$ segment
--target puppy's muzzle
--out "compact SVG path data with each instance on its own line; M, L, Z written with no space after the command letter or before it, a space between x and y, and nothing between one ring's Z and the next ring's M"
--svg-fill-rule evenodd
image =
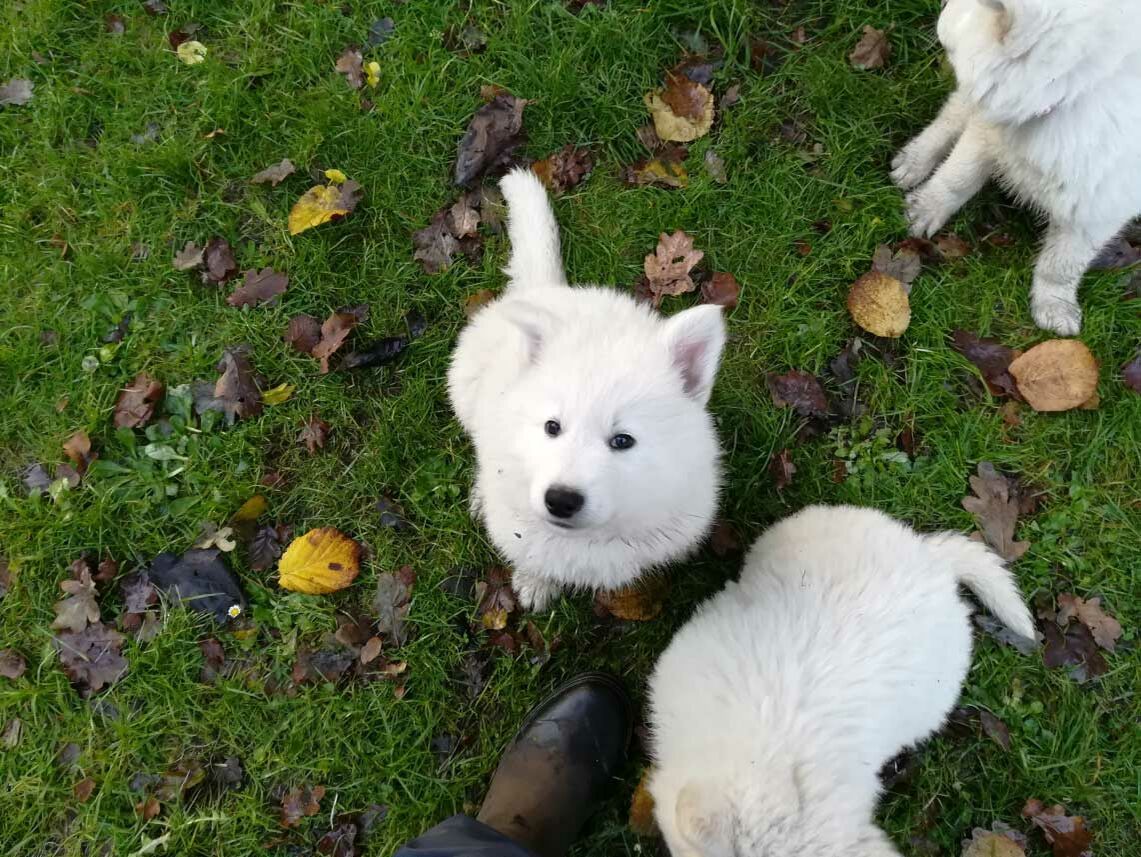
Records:
M583 507L585 503L585 496L575 489L563 486L552 486L545 491L544 500L546 508L551 515L564 521L573 518Z

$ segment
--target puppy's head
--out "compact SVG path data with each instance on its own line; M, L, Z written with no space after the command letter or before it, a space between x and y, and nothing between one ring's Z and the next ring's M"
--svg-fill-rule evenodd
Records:
M670 520L717 494L718 448L712 422L706 410L725 339L724 323L718 306L698 306L664 320L627 300L602 297L598 291L584 295L585 310L556 316L539 305L519 300L505 310L525 343L527 365L505 400L514 464L522 475L530 514L554 534L601 540L651 538L655 529L670 527Z

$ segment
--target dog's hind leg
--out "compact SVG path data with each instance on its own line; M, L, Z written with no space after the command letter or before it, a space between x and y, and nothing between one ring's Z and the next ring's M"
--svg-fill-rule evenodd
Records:
M560 253L558 229L545 187L533 172L525 168L517 168L506 175L499 183L508 207L508 233L511 245L511 254L505 272L510 279L510 287L519 288L567 284Z
M928 177L948 154L967 126L973 110L969 102L956 91L949 98L936 118L917 136L910 141L893 159L891 177L894 183L903 190L911 190Z
M995 167L993 129L979 117L970 121L947 159L922 187L907 196L906 212L913 236L931 237L972 197L979 191L991 176Z
M1118 232L1116 228L1104 228L1099 231L1086 229L1070 224L1051 221L1035 267L1031 292L1031 312L1035 322L1041 328L1067 337L1079 334L1082 317L1077 295L1083 275L1100 250Z

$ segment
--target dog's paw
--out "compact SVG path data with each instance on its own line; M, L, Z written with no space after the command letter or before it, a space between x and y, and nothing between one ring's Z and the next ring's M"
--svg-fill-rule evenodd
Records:
M1081 310L1076 302L1054 295L1031 295L1031 312L1034 320L1038 327L1051 331L1063 336L1075 336L1080 332L1082 316Z
M544 612L560 593L561 588L558 584L533 576L516 576L512 582L518 601L526 612Z
M905 205L905 212L911 235L916 237L927 238L936 234L955 212L956 208L954 202L938 189L929 184L907 195Z
M892 162L891 178L894 184L905 191L916 187L932 173L937 165L937 160L921 148L914 141L903 148L894 158Z

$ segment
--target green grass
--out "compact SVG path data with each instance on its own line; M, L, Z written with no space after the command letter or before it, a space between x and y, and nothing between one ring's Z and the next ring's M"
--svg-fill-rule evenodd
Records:
M457 567L488 568L496 557L465 509L473 455L446 405L442 380L467 293L501 286L505 239L490 239L482 263L426 277L413 260L410 235L456 194L449 181L456 143L488 82L535 101L526 111L530 156L541 157L570 141L598 153L595 175L556 203L571 279L630 286L660 231L687 230L715 269L734 272L745 288L713 402L728 459L726 514L746 537L811 501L871 504L927 528L970 528L959 501L978 460L991 460L1045 492L1042 507L1019 531L1035 545L1015 567L1023 589L1100 594L1128 630L1138 627L1141 557L1141 398L1123 388L1118 371L1141 339L1136 306L1122 301L1121 274L1087 277L1083 337L1102 364L1100 409L1051 415L1023 411L1021 427L1005 427L995 401L973 392L972 371L948 346L949 330L964 326L1021 348L1045 338L1029 321L1027 293L1036 224L991 190L971 204L953 226L976 241L997 220L1017 243L981 249L962 263L925 270L912 292L914 317L891 368L874 356L859 365L860 395L880 428L914 427L922 458L913 471L833 483L833 440L797 441L798 418L770 404L764 373L798 367L820 372L855 332L843 305L848 283L866 270L876 243L904 237L900 198L886 178L891 153L931 117L950 84L932 39L937 0L816 0L790 4L619 0L573 17L555 0L473 2L467 16L490 36L486 53L459 58L443 47L441 33L466 15L446 0L322 2L168 0L173 14L151 19L137 2L26 0L0 11L0 79L31 77L37 94L30 106L0 109L0 548L16 570L14 588L0 604L0 645L18 647L29 659L25 678L0 681L0 723L21 719L23 741L0 754L0 840L9 854L80 854L108 839L125 856L167 835L166 854L256 854L280 833L271 792L278 784L325 783L323 815L380 802L391 808L367 850L379 856L442 817L477 804L499 751L528 707L559 680L585 667L618 670L638 693L654 658L696 603L736 570L708 553L675 571L671 605L657 622L630 626L597 621L586 598L564 600L537 624L563 644L544 667L499 655L482 694L471 700L457 678L463 657L480 645L463 631L472 607L436 588ZM250 656L279 678L289 673L294 645L333 630L337 609L367 602L376 573L410 563L418 570L406 697L396 700L388 684L306 687L291 698L233 679L202 686L197 640L209 630L175 611L152 643L126 645L131 673L104 696L122 715L110 720L72 691L50 646L51 607L70 561L86 549L134 564L189 547L202 521L222 522L254 492L267 493L271 516L297 527L339 526L373 548L355 587L322 600L283 593L235 554L235 567L256 606L257 638L225 641L229 657ZM919 776L883 802L882 821L907 854L916 834L955 854L971 827L1013 822L1027 797L1061 802L1090 819L1100 856L1135 850L1141 803L1135 630L1105 676L1087 687L983 638L963 698L994 710L1014 734L1009 754L984 739L937 739L924 751ZM60 443L82 427L108 462L138 459L109 423L117 391L142 369L171 386L210 377L224 346L247 341L267 382L297 384L293 399L258 418L197 436L184 473L166 481L140 468L124 482L93 479L58 500L26 497L19 474L28 463L61 461ZM633 133L646 119L641 97L680 54L674 31L698 29L727 48L716 90L740 80L743 98L690 153L691 186L676 192L622 186L618 168L643 155ZM318 316L349 302L373 307L360 339L398 331L404 312L417 307L431 324L397 369L324 376L280 341L288 316L303 311ZM241 312L169 265L175 248L216 234L230 238L243 269L268 264L291 275L280 305ZM159 773L180 759L240 755L249 777L241 789L141 822L128 784L136 771ZM311 168L339 167L367 189L352 217L291 239L284 221ZM393 39L365 55L383 66L371 113L331 68L338 53L384 14L397 21ZM638 757L576 854L626 855L648 847L625 828L626 806L644 760ZM845 59L864 24L893 25L894 59L885 72L856 72ZM764 78L748 68L749 35L781 43L802 23L811 41ZM191 20L201 23L209 61L187 68L167 48L165 32ZM811 171L776 129L800 112L826 153ZM136 313L130 333L114 357L89 374L80 365L128 307ZM372 504L386 490L403 502L414 529L398 534L382 528ZM309 458L294 437L312 412L333 426L327 449ZM777 495L766 470L770 455L788 446L798 471L791 487ZM288 156L300 172L275 189L248 185L250 175ZM731 181L715 186L699 165L708 146L725 158ZM463 748L442 768L430 745L439 734L464 735ZM62 772L52 759L67 741L81 746L80 772ZM84 775L98 783L89 802L77 803L71 788ZM115 11L127 19L125 36L106 34L102 18ZM260 475L275 468L288 477L282 489L259 489ZM150 146L129 142L151 122L160 130ZM149 246L149 259L130 261L132 242ZM824 217L834 224L826 236L811 227Z

